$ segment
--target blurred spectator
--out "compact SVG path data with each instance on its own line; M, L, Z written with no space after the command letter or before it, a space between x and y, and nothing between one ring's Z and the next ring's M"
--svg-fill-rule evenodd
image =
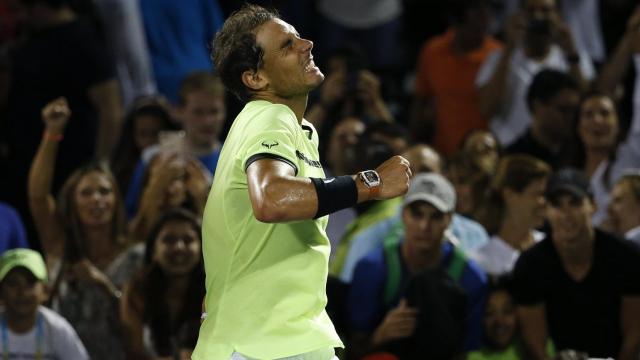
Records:
M183 144L167 144L184 155L196 157L212 176L215 171L222 146L220 134L226 118L225 90L218 76L205 72L196 72L187 76L182 82L179 95L179 102L175 112L177 120L182 124L184 131L184 139ZM162 150L162 146L151 146L143 153L141 159L136 166L131 182L126 195L127 216L132 217L136 214L143 191L145 171L148 163L158 151Z
M187 157L183 154L168 152L159 152L150 162L146 169L144 186L140 201L140 206L135 216L129 224L129 240L133 243L144 242L148 237L152 227L157 221L161 214L171 209L180 207L188 209L201 218L211 182L211 178L207 171L198 160L192 157Z
M638 58L636 54L640 52L640 22L640 6L636 6L635 11L632 12L626 24L626 28L615 48L611 56L603 67L598 79L598 84L600 89L608 93L614 93L617 87L620 85L623 78L628 72L630 65L634 58ZM635 75L638 76L637 70Z
M156 93L156 87L154 79L140 10L138 1L120 0L93 0L99 10L107 39L107 43L113 54L124 105L125 109L138 97Z
M12 207L7 204L0 202L0 254L1 254L10 249L17 248L28 248L29 244L27 240L25 229L19 214Z
M583 96L579 110L579 117L577 130L579 138L578 148L575 154L576 160L575 164L583 168L591 180L591 184L597 209L593 217L594 224L598 225L604 220L609 200L609 193L614 184L623 174L626 169L640 167L640 115L635 116L629 133L625 139L620 128L617 108L613 99L608 95L594 90ZM635 95L638 98L636 114L640 114L640 77L637 77ZM640 60L637 66L640 70Z
M222 27L223 15L218 0L183 0L178 2L173 0L140 0L140 5L155 78L159 92L165 96L173 103L181 101L179 91L180 85L184 78L196 71L209 71L212 67L209 51L214 35Z
M640 170L635 170L632 172L625 173L616 183L611 192L611 196L608 208L608 217L607 222L614 233L631 241L640 246Z
M409 134L406 128L402 125L398 123L391 123L379 121L367 126L363 136L367 138L387 144L394 155L402 154L409 146Z
M506 154L526 154L544 161L555 169L567 164L566 154L573 138L575 123L575 116L580 98L579 86L572 77L565 73L556 70L546 69L539 72L534 78L527 92L527 103L529 110L533 117L531 125L526 132L505 149Z
M354 0L350 1L332 0L319 0L317 4L320 22L317 40L316 52L322 63L326 61L336 48L350 42L360 43L368 59L371 59L371 63L374 69L391 69L400 67L403 63L404 55L401 38L403 5L401 0Z
M175 130L177 126L171 116L169 105L162 97L145 97L137 99L125 117L122 131L111 162L114 174L117 180L120 189L127 189L128 187L136 165L140 159L142 152L147 148L158 143L159 139L159 135L162 131Z
M482 165L482 163L476 163L473 157L469 156L465 151L457 151L447 164L446 177L451 181L455 188L458 200L456 211L459 214L472 219L476 210L483 200L484 191L488 186L493 174L488 172Z
M480 69L476 82L479 91L480 107L484 116L491 118L490 127L500 140L501 145L508 146L525 131L531 120L525 101L525 94L534 76L542 69L549 68L567 72L583 87L595 74L591 60L574 45L570 31L559 15L556 0L523 0L521 4L521 11L511 17L507 25L506 36L506 45L504 50L496 50L489 56Z
M326 153L324 157L326 159L324 171L327 177L339 176L348 174L346 170L348 159L353 157L354 148L365 129L364 123L356 117L346 117L339 122L332 130L330 135ZM356 218L356 211L352 208L347 208L330 214L328 224L325 230L330 241L332 250L336 249L339 241L343 236L348 224Z
M195 331L195 338L200 322L200 305L205 294L204 283L204 272L201 257L201 231L199 222L194 214L182 209L173 209L162 215L147 238L145 254L145 268L125 285L121 305L121 318L124 328L124 337L127 343L127 351L129 358L141 359L175 358L184 345L178 343L183 331ZM186 348L193 350L195 342Z
M452 185L439 174L418 174L412 181L409 191L403 200L402 220L404 232L390 232L384 242L369 253L357 263L352 279L349 300L350 325L354 333L354 338L362 348L377 348L393 340L409 337L415 329L417 312L421 310L412 308L403 300L407 284L411 276L424 270L438 268L448 273L453 281L464 289L468 297L468 319L464 348L470 350L479 347L482 336L482 313L484 309L486 297L486 276L476 264L468 260L462 251L452 243L449 233L444 231L449 227L455 207L455 192Z
M509 360L526 359L527 355L526 350L519 339L518 332L518 324L516 314L516 308L509 290L507 278L495 278L489 282L489 289L486 309L484 315L484 329L485 339L483 347L480 350L469 353L466 360ZM547 345L547 353L549 357L553 357L554 351L552 343L548 340Z
M4 253L0 259L0 297L3 303L4 307L0 315L2 319L2 343L0 347L5 359L27 358L32 359L72 359L82 360L89 359L87 352L75 331L65 319L50 309L41 306L47 299L47 270L42 256L34 250L26 249L14 249Z
M341 238L335 251L334 256L329 266L329 273L333 276L338 277L341 272L353 241L357 235L369 228L382 221L393 217L397 212L401 205L402 199L398 197L386 200L370 201L358 204L355 208L357 213L357 217L352 222L347 225L346 230ZM369 139L362 138L356 146L353 159L349 159L349 163L347 173L352 174L368 169L376 168L376 166L393 155L392 150L386 143Z
M51 185L54 173L58 145L70 116L70 110L65 99L61 98L50 102L42 111L46 129L31 168L28 185L31 210L41 241L48 267L53 277L52 306L71 323L81 338L92 359L123 359L117 303L120 293L119 288L140 265L142 254L126 253L127 241L124 235L125 221L124 210L116 182L109 170L101 165L88 165L75 171L65 183L56 202L51 193Z
M548 178L551 172L551 168L541 160L527 155L511 155L503 158L487 192L486 198L480 205L475 217L491 235L491 241L476 251L474 258L489 275L501 275L511 272L520 253L541 240L545 237L544 233L535 230L543 225L546 206L544 195Z
M358 234L353 240L340 275L340 279L347 283L351 282L356 264L365 256L374 249L382 245L387 235L392 233L404 231L401 219L402 207L395 216L381 221ZM489 242L489 236L483 227L474 221L458 214L454 213L449 227L450 237L454 243L467 253L472 253ZM410 162L413 176L423 173L431 172L441 174L444 166L443 159L433 148L423 144L416 144L401 155Z
M328 60L326 78L319 90L317 101L311 105L307 111L305 118L314 125L322 138L335 124L335 120L349 116L358 117L367 125L378 121L393 122L393 117L387 105L382 97L380 79L368 69L368 61L356 45L346 46L337 49Z
M606 59L606 52L600 17L601 10L600 6L601 0L563 0L558 3L562 14L571 32L575 46L588 55L595 64L602 64Z
M501 48L501 44L487 34L490 18L489 4L487 0L455 0L448 3L453 24L445 34L432 39L424 45L419 57L414 94L414 107L411 128L414 138L424 142L434 141L434 147L446 156L450 155L458 146L465 134L471 129L487 129L489 121L480 114L475 80L478 70L486 58L492 51Z
M15 207L26 220L28 213L25 185L30 165L39 143L43 128L40 111L47 103L62 95L68 99L73 115L60 148L61 161L57 163L53 185L54 194L73 170L94 157L101 160L107 160L119 135L121 116L120 94L114 72L113 64L95 24L75 13L70 6L70 0L18 0L29 29L26 38L11 49L9 69L7 98L0 101L7 104L5 120L7 125L8 159L7 172L12 174L0 188L0 196Z
M603 358L609 357L624 360L638 358L640 346L640 284L636 281L640 276L640 251L636 246L594 228L590 220L595 208L587 178L582 172L571 169L562 169L550 178L547 190L547 199L550 205L546 214L551 228L549 236L522 254L516 264L514 272L514 297L518 306L518 314L524 342L534 359L547 359L545 348L547 337L552 338L557 350L572 349L588 353L590 357Z
M491 131L475 129L468 132L462 140L460 149L478 169L480 169L487 174L491 174L495 173L500 157L501 148L497 138Z

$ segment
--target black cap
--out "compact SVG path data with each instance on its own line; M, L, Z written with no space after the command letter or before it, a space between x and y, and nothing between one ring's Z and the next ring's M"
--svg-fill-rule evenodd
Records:
M548 200L552 200L560 194L567 194L567 193L580 198L587 197L592 197L592 192L589 179L583 171L573 168L563 168L554 173L550 178L547 187L546 193L545 195Z

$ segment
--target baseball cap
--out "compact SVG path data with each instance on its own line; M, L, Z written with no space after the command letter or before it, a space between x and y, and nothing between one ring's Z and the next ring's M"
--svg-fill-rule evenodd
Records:
M2 281L7 274L15 267L23 267L30 271L38 280L46 282L47 280L47 269L44 261L41 255L36 251L30 249L18 248L19 249L14 249L4 252L0 258L0 281Z
M408 191L404 199L403 206L406 206L416 201L424 201L430 204L440 211L446 213L452 212L455 208L456 204L456 194L453 186L446 178L439 174L435 173L422 173L413 177Z
M590 182L585 173L574 168L563 168L554 173L549 179L545 196L547 199L552 200L556 198L559 194L570 194L579 198L590 197L592 196L592 192Z

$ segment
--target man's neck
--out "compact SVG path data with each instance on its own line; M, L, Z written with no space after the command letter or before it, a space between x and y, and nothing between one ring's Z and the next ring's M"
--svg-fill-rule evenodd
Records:
M454 35L452 43L452 49L454 54L458 54L462 55L468 53L477 49L481 46L484 40L484 37L480 37L476 35L470 36L464 32L464 30L459 27L454 27Z
M255 96L253 100L263 100L268 101L275 104L282 104L288 106L294 113L299 123L301 124L306 110L308 98L308 94L301 95L297 96L293 96L289 98L284 98L271 93L263 93Z
M555 246L563 265L565 269L572 278L577 281L583 280L586 276L591 267L593 259L595 238L595 231L591 229L585 233L580 235L580 239L572 241L580 245L574 247L571 249L567 249L562 246Z
M609 157L609 149L601 148L585 148L585 171L590 178L595 172L599 165Z
M439 266L442 258L442 243L432 247L428 252L419 252L410 250L405 240L402 247L402 253L410 273L414 274L421 271Z
M37 314L38 314L37 310L32 314L24 316L20 316L7 311L5 314L8 328L15 333L19 334L23 334L28 332L32 330L36 324Z
M543 147L553 154L557 154L560 150L560 146L557 141L548 136L535 124L536 120L534 118L534 123L531 128L531 134L535 141L539 143Z
M551 47L552 43L549 41L525 41L524 52L527 57L536 61L541 61L545 59L551 51Z

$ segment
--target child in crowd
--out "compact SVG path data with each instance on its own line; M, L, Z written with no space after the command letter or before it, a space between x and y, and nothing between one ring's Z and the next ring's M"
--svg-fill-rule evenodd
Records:
M0 259L0 296L6 308L0 313L1 340L0 347L4 359L69 359L80 360L89 359L87 352L73 328L63 317L41 305L47 298L46 284L47 280L47 271L43 258L38 252L28 249L13 249L5 252Z

